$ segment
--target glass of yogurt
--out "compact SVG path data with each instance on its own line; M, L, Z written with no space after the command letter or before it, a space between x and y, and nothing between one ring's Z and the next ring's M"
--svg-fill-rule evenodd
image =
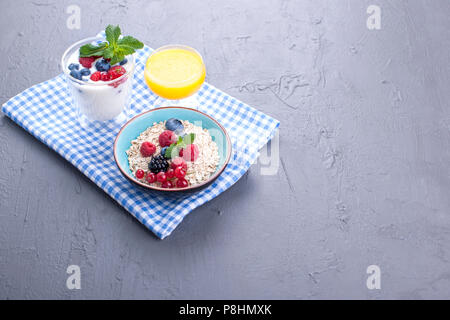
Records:
M107 123L111 121L121 124L127 120L129 112L129 101L135 65L134 56L130 55L126 56L124 60L113 66L109 66L109 68L117 67L121 71L121 75L116 78L108 78L107 72L108 62L101 57L93 58L92 66L88 68L80 64L80 57L79 50L81 46L91 43L96 45L106 39L99 37L95 37L82 40L69 47L63 55L61 63L73 100L74 106L76 108L79 122L83 126L88 126Z

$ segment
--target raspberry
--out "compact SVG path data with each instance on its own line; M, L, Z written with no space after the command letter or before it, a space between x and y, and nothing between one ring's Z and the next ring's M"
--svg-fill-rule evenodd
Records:
M183 167L181 168L185 171L187 171L187 165L184 159L180 157L177 157L173 159L171 163L171 168L176 169L178 167Z
M108 73L103 72L102 74L101 72L101 80L107 82L105 81L110 81L110 77Z
M84 67L89 69L91 68L93 63L98 57L80 57L79 60L80 64Z
M140 148L141 155L144 157L149 157L153 155L156 151L156 146L153 144L149 142L143 142Z
M126 69L124 67L120 66L115 66L111 68L110 68L108 72L109 75L111 80L112 80L116 79L120 77L126 73Z
M90 79L93 81L97 82L97 81L101 80L101 73L97 71L98 72L94 72L91 76Z
M176 143L177 141L177 137L175 133L169 130L165 130L159 137L159 143L161 147L167 147L171 145L172 143Z
M199 155L199 151L198 147L194 144L189 144L191 145L187 145L186 148L181 149L179 153L180 157L183 157L186 161L190 161L192 162L196 161Z

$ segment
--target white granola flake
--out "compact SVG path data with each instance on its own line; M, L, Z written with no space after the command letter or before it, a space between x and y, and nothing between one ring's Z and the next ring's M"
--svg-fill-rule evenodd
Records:
M216 171L219 161L218 146L213 140L207 129L202 128L194 125L188 121L182 121L184 128L184 133L189 134L194 132L195 136L194 144L199 148L199 156L195 162L186 161L188 169L185 179L188 181L190 186L199 184L208 180L211 175ZM159 142L159 135L166 130L165 126L165 122L159 122L148 128L140 134L138 138L132 141L131 146L127 151L128 159L131 170L135 176L137 170L141 169L147 174L149 171L148 167L151 157L142 157L140 151L140 147L143 142L150 142L154 144L157 149L154 155L160 154L161 149ZM162 185L158 182L150 184L144 179L139 180L147 185L159 186Z

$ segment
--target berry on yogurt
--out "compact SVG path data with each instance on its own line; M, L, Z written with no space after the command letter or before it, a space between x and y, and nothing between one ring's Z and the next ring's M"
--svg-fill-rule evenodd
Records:
M91 71L89 69L85 68L81 70L80 71L81 75L83 76L87 76L91 74Z
M96 60L101 57L95 56L91 56L93 57L80 57L79 60L80 64L85 68L90 69L95 61Z
M109 71L109 70L111 67L110 63L107 60L103 59L99 59L95 64L95 66L98 71L105 72Z
M90 78L92 81L96 82L101 80L101 72L97 71L93 73Z
M126 69L122 66L114 66L110 69L109 69L108 73L110 76L111 80L117 79L118 78L125 74L126 74Z
M75 69L71 71L70 74L72 77L78 80L82 80L82 75L80 71Z
M108 73L104 72L102 72L101 75L101 80L107 82L105 81L110 81L111 79L110 80L110 75Z
M79 67L79 65L75 63L71 63L68 67L68 69L72 71L75 70L79 70L80 65Z

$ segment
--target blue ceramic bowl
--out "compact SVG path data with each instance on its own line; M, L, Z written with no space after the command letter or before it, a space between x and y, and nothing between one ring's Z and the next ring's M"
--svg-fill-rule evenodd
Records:
M187 191L203 187L209 184L217 178L223 171L230 160L232 147L230 139L224 127L211 117L204 113L193 109L181 107L165 107L151 110L143 113L133 118L125 124L119 132L115 140L114 147L114 155L116 163L118 167L124 176L133 182L145 188L158 191L171 192ZM219 156L220 160L216 171L206 182L196 185L183 188L166 189L158 187L150 186L141 182L135 177L130 168L126 151L131 147L131 142L137 138L140 134L155 123L168 120L170 118L176 118L182 120L186 120L196 125L200 125L209 131L213 139L218 145Z

